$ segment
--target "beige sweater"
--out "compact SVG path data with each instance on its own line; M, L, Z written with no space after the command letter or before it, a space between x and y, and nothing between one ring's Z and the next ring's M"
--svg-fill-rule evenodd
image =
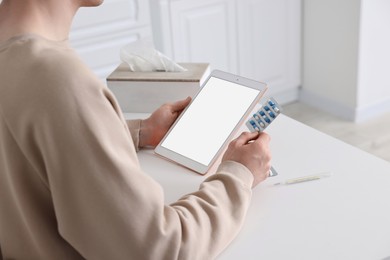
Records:
M4 259L172 259L213 259L225 248L238 232L243 222L250 200L253 177L245 166L234 162L225 162L219 166L217 173L205 180L197 191L170 205L164 205L163 191L160 185L142 171L137 158L136 147L138 141L139 121L133 121L127 125L113 95L80 60L66 42L53 42L34 35L21 35L0 44L0 245Z

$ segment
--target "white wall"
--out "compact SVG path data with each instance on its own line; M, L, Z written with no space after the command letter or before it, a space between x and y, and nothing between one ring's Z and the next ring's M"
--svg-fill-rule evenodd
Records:
M314 105L330 112L345 111L344 117L349 117L349 114L353 113L357 103L357 80L358 42L360 7L360 1L352 0L305 0L303 8L303 78L301 98L304 102Z
M383 113L390 111L390 32L389 28L390 22L390 1L386 0L305 0L304 4L303 31L303 81L300 99L305 102L332 113L353 121L361 121Z
M358 94L357 103L360 113L360 117L365 118L373 116L383 111L390 111L390 21L390 1L386 0L362 0L360 31L360 44L359 61Z

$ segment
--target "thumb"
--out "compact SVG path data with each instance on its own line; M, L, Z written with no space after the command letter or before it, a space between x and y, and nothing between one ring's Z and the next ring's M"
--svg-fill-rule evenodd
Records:
M236 137L236 142L237 144L242 146L242 145L246 144L250 141L255 140L259 137L259 132L243 132L237 139Z
M186 99L182 100L176 102L171 104L172 108L172 112L177 112L181 111L190 103L191 99L191 97L187 97Z

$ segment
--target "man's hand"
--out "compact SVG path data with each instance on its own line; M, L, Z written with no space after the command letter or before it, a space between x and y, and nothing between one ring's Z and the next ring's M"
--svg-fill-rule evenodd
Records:
M269 145L270 137L265 133L257 133L243 132L241 135L230 143L221 161L227 161L227 160L239 162L248 168L251 172L254 178L253 187L268 177L269 171L271 166L270 162L271 158L271 154L269 149Z
M186 99L172 103L165 104L152 113L150 117L145 120L141 120L141 127L139 137L140 137L139 144L140 147L153 147L157 146L171 126L181 113L191 101L191 97L187 97Z

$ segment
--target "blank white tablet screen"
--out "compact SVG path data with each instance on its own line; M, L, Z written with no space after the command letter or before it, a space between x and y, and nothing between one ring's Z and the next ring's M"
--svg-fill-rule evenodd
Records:
M248 109L259 93L260 91L214 77L211 77L174 127L161 145L167 149L207 166L221 147Z

